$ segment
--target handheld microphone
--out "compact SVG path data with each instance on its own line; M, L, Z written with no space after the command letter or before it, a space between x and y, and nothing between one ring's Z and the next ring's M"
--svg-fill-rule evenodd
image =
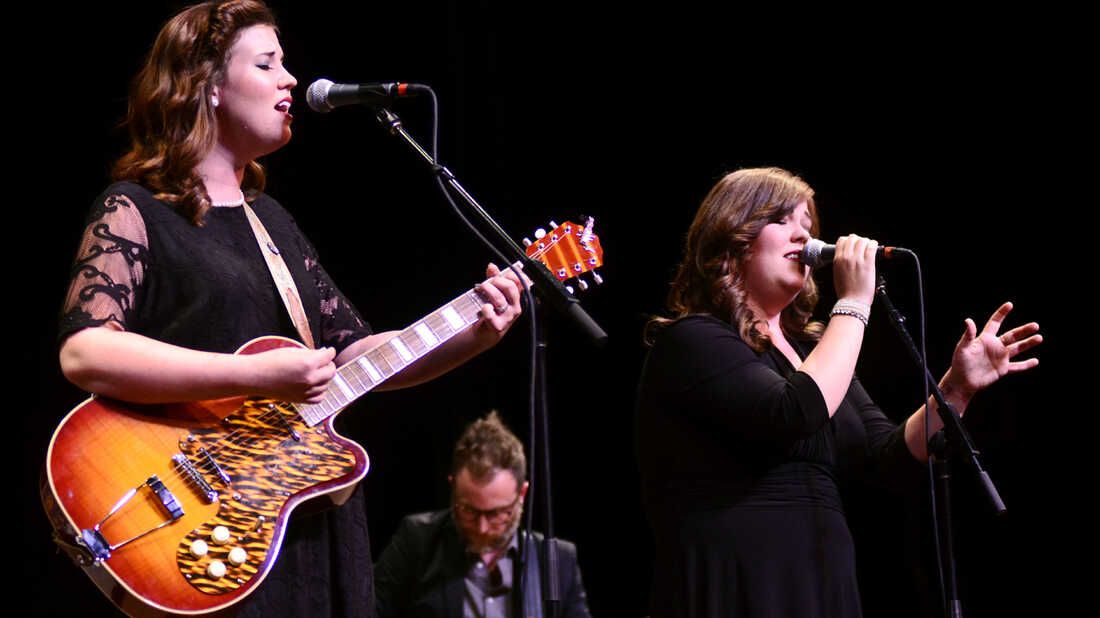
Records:
M834 244L828 244L818 239L811 238L804 246L799 258L802 263L814 269L831 263L834 259L836 247ZM892 259L895 253L912 253L906 248L888 246L878 246L876 252L876 257L880 259Z
M352 84L335 84L330 80L321 78L312 83L307 90L306 99L310 108L321 113L326 113L338 107L357 104L376 105L386 105L392 103L395 99L413 96L429 90L427 85L395 82Z

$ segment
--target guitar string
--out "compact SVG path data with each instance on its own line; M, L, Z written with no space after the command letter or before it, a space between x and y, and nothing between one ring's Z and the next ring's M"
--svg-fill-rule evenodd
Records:
M216 440L214 444L207 452L211 458L229 448L251 448L259 442L269 442L271 437L256 435L258 430L264 433L282 434L289 427L295 432L299 426L306 430L310 429L304 421L301 412L297 411L288 419L283 411L284 407L275 407L259 414L255 420L265 425L260 427L252 426L237 428ZM204 492L200 480L192 475L192 470L212 488L205 476L217 469L219 465L211 460L197 465L180 449L190 467L173 459L173 475L161 474L165 478L161 481L171 494L176 480L182 480L184 484L200 493ZM429 347L417 356L417 360L439 345L463 331L477 320L473 320L459 329L451 327L454 331L437 340L437 344ZM475 290L470 290L446 306L450 308L464 298L473 303L480 311L480 299ZM409 361L396 368L387 360L392 372L370 385L371 388L391 377L414 361ZM350 397L347 403L341 404L336 396L336 410L341 409L366 392L369 388ZM351 370L351 377L365 387L360 370ZM377 347L364 353L360 358L378 350L377 356L385 360L384 354L379 350L385 342ZM533 253L531 257L540 257L549 251L553 244ZM439 319L440 310L429 315L422 322L426 324L433 316ZM286 426L276 426L273 420L281 417ZM394 337L400 337L406 332L412 331L412 326ZM425 344L418 335L416 341ZM317 407L322 404L311 404ZM476 311L470 318L476 316ZM434 328L432 334L437 334Z
M227 449L246 449L253 448L258 442L271 440L270 438L256 435L253 427L235 428L235 429L226 435L216 439L213 445L206 450L212 459L221 454ZM287 419L285 414L281 409L277 408L261 414L255 419L269 426L265 430L278 434L286 431L286 427L276 426L274 420L281 416L292 429L296 431L295 425L304 424L297 422L303 417L300 411L291 415L291 419ZM384 377L375 383L372 387L391 377L414 361L405 362L399 366L385 358L385 354L379 351L384 342L377 347L364 353L362 357L378 351L374 358L375 366L380 366L376 360L380 358L391 368ZM460 329L456 329L442 338L438 338L436 346L430 346L418 354L417 359L425 355L433 348L463 331L475 322L476 310L469 317L469 322ZM218 462L207 461L199 463L190 462L193 469L204 475L216 475L216 471L219 467ZM465 299L479 310L481 298L477 295L476 290L470 290L445 306L452 307ZM201 492L201 484L196 480L190 479L185 467L177 464L175 469L178 473L183 470L180 475L188 484L193 486ZM333 413L348 405L364 393L359 393L350 397L346 403L341 403L336 395L327 401L335 400ZM433 316L440 320L438 315L442 310L434 312L421 321L426 324ZM412 326L393 338L399 338L407 332L415 332ZM357 370L353 370L353 377L362 385L362 380L354 375ZM425 345L418 333L415 341ZM541 252L536 251L536 256L542 255L548 248ZM432 329L433 334L437 335L436 330ZM322 404L310 404L316 407ZM309 426L302 429L308 430Z
M206 450L213 459L227 449L253 448L258 442L269 441L270 437L256 435L255 430L258 429L277 434L285 432L287 428L274 422L280 415L294 431L301 429L308 431L309 427L300 421L302 415L299 410L288 419L286 413L278 408L260 414L256 419L268 426L263 428L246 427L236 428L224 436L217 438L211 447ZM372 359L377 367L383 367L376 359L381 358L391 369L382 371L387 374L370 386L371 388L391 377L414 361L405 362L399 366L387 359L379 349L383 344L366 352L362 356L378 352ZM429 351L468 328L474 322L470 321L461 330L450 327L453 331L439 338L436 328L430 329L438 338L436 345L428 347L418 334L416 340L425 347L424 352L419 352L416 358L426 355ZM190 462L193 469L205 475L216 474L218 463L206 461L200 463ZM185 481L201 492L201 486L196 480L190 479L185 466L176 463L175 469ZM451 307L464 298L478 308L480 299L474 300L474 290L470 290L446 306ZM367 391L351 396L346 403L341 403L336 395L327 400L333 403L336 410L342 409ZM353 378L363 386L361 369L352 369L351 373ZM422 322L427 323L429 319L441 312L441 310L428 315ZM476 316L476 312L469 315L471 320ZM400 337L411 328L394 337ZM308 405L320 406L324 403ZM349 364L345 368L353 366Z
M252 448L260 441L270 441L269 437L256 435L254 426L236 429L217 439L207 452L212 458L230 448ZM258 415L256 420L268 426L261 430L277 434L287 431L285 426L275 426L273 419L279 418L295 431L295 425L305 425L298 420L302 418L301 410L292 415L290 420L286 419L286 415L279 407ZM373 352L379 352L373 359L378 367L377 358L385 361L392 371L370 387L375 386L406 367L414 361L405 362L395 368L394 364L386 359L384 353L378 351L384 343L360 356L365 356ZM429 346L422 352L418 352L417 360L438 345L463 331L474 322L476 310L462 329L456 329L442 338L438 338L436 345ZM175 470L186 483L195 487L201 491L201 484L196 480L191 478L186 466L176 463ZM451 307L463 299L473 303L473 307L479 307L482 299L474 289L469 291L446 306ZM219 467L216 462L208 461L197 465L190 461L192 469L202 474L210 474ZM350 397L346 403L341 403L338 396L333 396L328 402L335 400L334 413L346 406L364 393L358 393ZM363 382L360 371L353 369L350 373L352 378L362 386ZM440 311L436 311L421 321L431 328L429 321L433 316L438 320ZM531 257L542 257L553 245L534 252ZM413 326L394 337L399 339L407 332L415 332ZM426 345L418 333L415 342ZM314 407L324 405L325 401L318 404L310 404ZM437 335L436 330L432 329L433 334Z

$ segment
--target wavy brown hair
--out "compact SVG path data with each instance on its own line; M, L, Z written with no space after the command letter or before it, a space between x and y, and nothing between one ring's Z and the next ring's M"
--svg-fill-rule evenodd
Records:
M687 233L683 258L672 281L667 303L671 318L655 317L647 324L647 339L651 340L657 330L683 317L694 314L709 314L735 325L743 340L757 351L762 351L770 339L759 327L760 320L746 303L743 268L751 245L766 224L780 221L805 200L812 220L811 235L817 236L819 224L811 187L800 178L779 167L742 169L726 175L715 185L704 199ZM823 324L809 321L819 296L815 282L810 276L794 301L783 310L780 320L784 334L797 339L815 339L821 336Z
M195 168L216 143L218 138L214 107L211 103L212 88L224 80L229 52L242 30L255 25L276 26L273 14L263 2L256 0L209 1L188 7L169 20L160 31L143 67L132 84L126 121L131 140L130 150L115 163L112 176L116 180L130 180L145 186L159 199L171 204L196 225L201 225L211 201ZM259 163L252 161L246 166L242 186L248 199L254 199L265 183L264 171Z

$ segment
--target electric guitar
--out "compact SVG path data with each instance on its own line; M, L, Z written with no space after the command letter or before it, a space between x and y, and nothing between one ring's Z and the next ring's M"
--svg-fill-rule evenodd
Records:
M196 615L225 611L259 587L276 561L292 510L302 505L343 504L369 469L366 450L334 431L333 418L349 404L451 338L477 323L483 302L473 288L338 369L320 404L291 403L254 396L173 404L139 405L93 396L72 410L61 422L50 441L40 493L57 541L118 608L130 615ZM557 273L565 268L571 279L602 264L602 251L588 225L563 224L553 238L527 251ZM282 337L261 337L245 344L235 353L252 354L302 344ZM577 244L581 249L553 250ZM554 253L570 257L563 263Z

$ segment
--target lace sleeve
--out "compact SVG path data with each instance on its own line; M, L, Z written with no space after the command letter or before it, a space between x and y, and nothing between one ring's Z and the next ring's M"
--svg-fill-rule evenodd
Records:
M59 328L59 341L82 328L97 326L112 321L125 328L135 306L135 297L142 284L148 262L148 242L144 221L133 202L126 195L108 194L93 205L71 273L71 281L61 313Z
M369 325L362 318L356 309L339 290L319 262L315 248L305 237L301 236L306 271L311 274L314 280L320 300L320 313L321 339L318 346L331 346L339 353L349 345L373 332Z

